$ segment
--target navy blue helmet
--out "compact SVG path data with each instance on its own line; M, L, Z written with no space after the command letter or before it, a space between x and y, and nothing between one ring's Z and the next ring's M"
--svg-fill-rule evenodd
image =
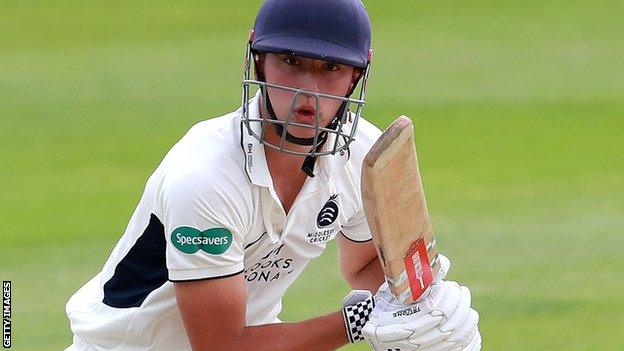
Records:
M344 64L361 68L366 68L369 60L369 54L371 43L371 24L365 8L360 0L266 0L262 6L255 20L253 40L251 46L253 50L281 53L285 53Z

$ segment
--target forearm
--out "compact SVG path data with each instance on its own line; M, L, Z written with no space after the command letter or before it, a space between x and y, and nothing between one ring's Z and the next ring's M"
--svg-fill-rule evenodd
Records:
M358 271L346 279L352 289L357 289L368 290L375 293L384 281L384 274L381 265L377 256L374 256L371 260Z
M346 344L348 341L344 323L342 313L339 311L327 315L300 322L290 323L283 323L246 327L231 350L254 350L258 351L267 350L334 350Z
M219 279L191 282L175 283L176 296L188 338L194 351L222 350L333 350L347 343L348 337L341 311L297 323L283 323L246 327L245 283L241 275ZM216 300L220 303L209 303Z

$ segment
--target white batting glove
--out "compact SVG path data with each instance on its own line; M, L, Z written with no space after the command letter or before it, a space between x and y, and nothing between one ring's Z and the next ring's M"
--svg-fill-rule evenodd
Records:
M432 285L427 295L415 304L406 305L398 301L390 291L385 282L375 296L376 305L369 320L362 330L363 335L373 350L380 351L407 351L411 350L426 351L460 350L473 351L480 351L481 339L478 329L479 314L471 306L471 297L469 289L454 282L441 280ZM444 271L439 278L444 277L450 264L447 258L443 256L446 263Z

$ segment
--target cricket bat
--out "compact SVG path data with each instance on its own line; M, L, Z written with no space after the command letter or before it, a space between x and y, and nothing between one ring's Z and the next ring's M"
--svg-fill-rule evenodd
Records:
M361 186L364 210L381 264L392 293L402 302L408 304L418 301L432 283L440 269L437 247L421 181L413 136L413 124L407 116L400 116L387 128L365 156L362 167Z

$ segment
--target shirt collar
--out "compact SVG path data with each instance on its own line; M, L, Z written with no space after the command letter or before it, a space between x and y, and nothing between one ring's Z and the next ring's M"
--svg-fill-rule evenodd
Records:
M241 132L241 145L245 158L245 168L248 176L251 182L256 185L266 187L270 187L272 182L268 168L264 147L247 129L242 120L240 124ZM260 90L255 95L249 102L249 118L252 120L260 118L259 106L260 96ZM256 135L261 135L261 126L259 122L249 122L250 127Z
M349 150L344 150L346 151L341 151L333 155L331 154L317 157L316 160L315 171L315 175L320 177L323 183L328 183L331 175L334 168L337 170L341 168L345 165L349 158ZM320 151L326 151L331 149L334 145L335 140L338 135L331 133L328 137L327 141Z

